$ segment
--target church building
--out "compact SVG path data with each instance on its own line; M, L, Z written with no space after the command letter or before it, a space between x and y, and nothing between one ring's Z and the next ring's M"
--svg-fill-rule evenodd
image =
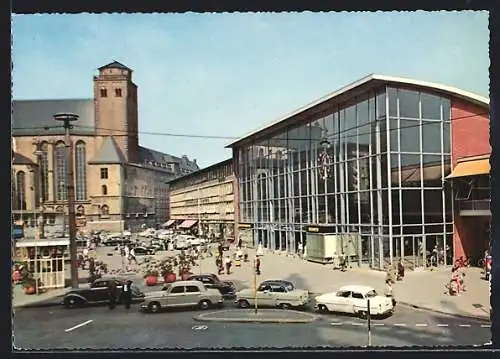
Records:
M169 217L168 180L199 170L196 160L190 160L185 154L179 157L153 150L139 145L137 85L132 80L133 70L115 61L98 69L98 73L93 79L94 99L13 100L12 131L13 152L12 181L12 205L14 220L24 222L27 227L34 227L37 221L46 225L64 224L67 211L67 160L63 126L52 118L56 113L67 112L77 114L80 118L73 123L71 131L73 154L77 226L82 229L101 229L113 231L134 230L144 225L163 224Z

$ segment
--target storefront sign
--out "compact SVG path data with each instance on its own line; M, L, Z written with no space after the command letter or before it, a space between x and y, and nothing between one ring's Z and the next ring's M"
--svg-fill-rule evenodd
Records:
M307 227L307 231L310 232L317 233L319 232L319 228L317 227Z
M238 226L239 229L249 229L253 228L253 224L247 223L239 223Z

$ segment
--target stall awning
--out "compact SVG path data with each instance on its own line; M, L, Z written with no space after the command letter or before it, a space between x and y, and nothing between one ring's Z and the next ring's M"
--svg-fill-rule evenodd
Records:
M460 162L458 163L450 175L445 178L453 178L469 176L486 175L490 173L490 167L489 158L484 158L486 159L482 159Z
M176 221L172 219L170 220L169 220L162 225L162 227L167 228L171 227L175 222Z
M197 222L197 220L184 220L178 228L183 229L189 229L194 226Z

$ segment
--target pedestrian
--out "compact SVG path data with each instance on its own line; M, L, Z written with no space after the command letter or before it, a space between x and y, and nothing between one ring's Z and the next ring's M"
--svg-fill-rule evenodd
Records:
M232 261L229 255L229 253L225 258L224 262L225 264L226 270L226 274L230 274L231 267L232 265Z
M126 309L130 309L130 305L132 300L132 295L131 288L132 282L131 280L127 280L123 285L122 294L123 303L124 303Z
M257 256L263 256L264 252L263 254L263 249L262 242L259 242L257 249L257 253L256 251Z
M392 284L392 280L391 279L387 279L386 282L385 291L384 293L386 297L392 298L392 302L394 308L396 304L394 297L394 296Z
M405 269L401 259L399 259L398 264L397 276L397 280L401 281L404 277L405 273Z
M242 245L242 239L243 238L239 237L238 244L238 248L241 249Z
M260 257L258 256L256 256L255 263L255 270L257 275L260 275L261 273L260 269L261 263Z
M111 310L115 309L117 300L117 289L116 284L114 280L110 280L108 281L109 301L109 309Z
M216 259L216 266L218 270L218 273L219 275L224 273L222 258L223 257L217 256Z
M298 252L299 258L302 258L303 252L303 246L301 241L299 241L298 244Z
M243 250L243 256L244 262L248 262L248 252L246 244Z
M222 243L219 243L218 247L218 251L219 257L221 257L222 259L223 255L223 248Z
M138 264L135 253L135 249L133 247L130 249L129 258L129 262L132 262L133 261L137 266Z

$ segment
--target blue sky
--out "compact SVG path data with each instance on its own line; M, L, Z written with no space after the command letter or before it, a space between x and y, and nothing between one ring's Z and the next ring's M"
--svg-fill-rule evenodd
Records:
M93 96L92 78L97 68L116 59L134 70L134 80L139 88L139 131L239 137L331 92L372 73L414 78L453 86L488 97L489 75L488 38L488 12L440 12L314 13L308 12L273 14L143 14L14 15L13 23L13 98L18 99L89 98ZM229 158L232 153L223 147L231 140L217 139L183 138L140 134L140 144L175 155L185 154L197 160L201 167Z

